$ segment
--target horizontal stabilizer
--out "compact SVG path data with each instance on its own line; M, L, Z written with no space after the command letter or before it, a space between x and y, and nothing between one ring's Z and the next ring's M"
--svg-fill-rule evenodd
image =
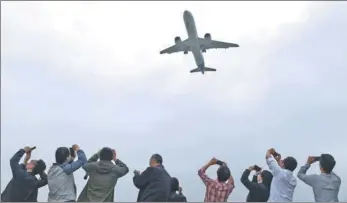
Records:
M204 68L203 69L203 70L199 68L194 69L189 72L191 73L200 72L215 71L217 70L215 69L206 67Z
M216 71L216 69L206 67L205 66L204 71Z

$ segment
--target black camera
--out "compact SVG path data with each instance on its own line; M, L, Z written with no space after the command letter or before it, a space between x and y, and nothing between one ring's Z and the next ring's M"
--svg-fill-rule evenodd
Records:
M75 152L73 148L71 146L69 149L70 155L71 157L75 157Z
M282 155L276 152L273 152L272 154L274 158L280 157Z
M223 161L219 160L218 161L217 159L216 164L221 166L225 163Z
M253 166L253 167L256 172L258 172L262 170L262 168L256 165Z
M320 156L318 156L314 157L314 159L315 163L316 161L320 161L321 156L320 158Z

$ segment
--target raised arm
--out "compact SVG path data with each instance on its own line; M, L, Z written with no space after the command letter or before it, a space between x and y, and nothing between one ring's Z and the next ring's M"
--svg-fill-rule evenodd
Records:
M249 176L252 170L250 166L250 168L245 170L242 175L241 178L241 182L246 188L250 190L254 188L257 188L258 186L259 185L255 182L253 182L255 178L256 181L256 176L254 176L252 182L249 180Z
M307 170L311 167L310 166L314 161L314 157L308 157L307 163L303 166L302 166L298 172L297 177L302 181L307 184L311 186L318 184L319 180L319 176L315 174L307 175L306 174Z
M116 174L119 178L125 176L129 171L129 169L126 164L124 164L121 160L117 159L115 161L116 165L114 166L112 171Z
M100 151L98 152L91 157L82 167L87 173L89 173L94 170L95 166L95 162L97 162L99 158L99 155Z
M212 181L212 179L206 174L206 170L211 166L216 164L217 162L218 161L214 158L212 159L206 164L198 170L198 174L200 178L205 185L206 186L208 186Z
M272 149L269 149L266 153L266 161L269 168L271 170L273 174L273 176L277 176L281 172L281 168L278 163L272 155L271 152Z
M147 169L140 174L138 174L136 173L133 178L133 182L135 186L139 189L145 188L149 183L152 178L154 172L154 168L150 167L147 168Z
M20 164L19 163L20 160L26 152L26 147L25 149L21 149L15 153L11 159L10 160L10 165L13 175L13 177L17 176L23 173L24 173L24 171Z
M70 174L82 167L83 165L87 163L87 159L85 154L83 150L78 149L77 151L77 155L78 159L77 161L74 161L65 165L63 168L63 169L66 174Z
M42 172L40 175L40 179L36 181L38 182L36 183L38 188L40 188L46 186L48 184L48 180L47 175L45 172Z

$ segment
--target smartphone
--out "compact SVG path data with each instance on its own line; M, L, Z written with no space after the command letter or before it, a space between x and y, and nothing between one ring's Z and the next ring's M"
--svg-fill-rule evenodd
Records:
M225 163L222 161L218 160L217 159L216 164L221 166Z
M314 156L314 161L317 162L315 161L320 161L320 156L316 156L315 158Z
M75 157L75 152L73 148L71 148L73 147L69 148L70 154L71 157Z
M254 170L257 172L261 171L261 168L259 166L255 165L254 166Z

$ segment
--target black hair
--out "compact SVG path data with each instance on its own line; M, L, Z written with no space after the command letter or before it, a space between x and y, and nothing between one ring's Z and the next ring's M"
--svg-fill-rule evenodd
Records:
M179 190L179 182L177 178L173 177L171 179L171 192L175 192Z
M157 154L153 154L151 157L151 160L154 160L156 163L161 164L163 163L163 159L161 155Z
M288 157L283 160L284 169L286 169L293 172L296 168L297 166L297 162L295 158L293 157Z
M263 180L262 182L265 186L266 188L270 190L271 184L273 177L272 173L266 170L264 170L261 172L261 176Z
M321 168L325 171L323 172L330 174L335 166L336 164L336 162L333 156L329 154L321 154L320 163Z
M33 174L36 175L36 174L40 174L45 171L46 167L46 165L44 161L40 159L41 160L37 160L35 166L33 170Z
M70 155L70 152L68 148L66 147L61 147L57 148L57 149L55 153L55 157L56 161L57 164L61 164L65 162Z
M109 161L113 160L113 153L112 149L108 147L106 147L102 148L102 149L99 156L100 156L100 160Z
M218 181L224 182L228 180L231 174L230 173L230 169L226 166L220 166L218 170L217 171L217 177Z

